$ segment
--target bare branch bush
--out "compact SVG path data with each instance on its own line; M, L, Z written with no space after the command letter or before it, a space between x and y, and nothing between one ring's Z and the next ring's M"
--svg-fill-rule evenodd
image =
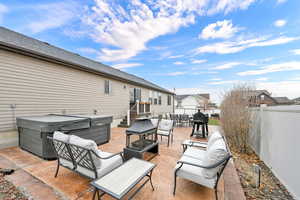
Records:
M229 91L225 92L223 96L223 100L220 107L221 111L221 120L220 118L222 128L230 146L236 150L241 153L250 153L250 147L248 141L248 137L250 129L251 113L249 109L248 109L251 104L253 104L253 101L250 101L253 92L255 88L249 84L245 83L241 83L236 85L231 89Z

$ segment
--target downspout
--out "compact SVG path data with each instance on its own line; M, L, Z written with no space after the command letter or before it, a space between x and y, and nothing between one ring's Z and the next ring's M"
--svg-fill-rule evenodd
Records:
M176 94L175 93L176 89L174 88L173 101L173 115L175 112L175 96Z

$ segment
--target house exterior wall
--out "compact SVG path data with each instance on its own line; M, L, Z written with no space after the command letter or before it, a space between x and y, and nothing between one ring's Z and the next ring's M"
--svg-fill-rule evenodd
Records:
M162 102L161 105L152 103L151 106L151 112L153 115L157 115L167 113L172 113L173 111L173 95L171 98L171 105L168 105L168 96L169 94L159 92L161 93ZM142 101L148 102L149 100L150 95L150 91L152 91L152 96L154 91L154 90L149 89L145 88L143 90L142 88L142 93L141 95Z
M0 50L0 135L4 132L15 130L15 117L41 115L52 113L61 114L93 114L95 109L99 115L113 115L114 119L117 120L125 116L129 108L129 91L130 87L139 87L127 83L107 78L102 76L57 64L3 50ZM163 94L163 105L153 107L153 111L167 112L171 112L173 107L167 105L167 94ZM111 94L104 94L104 81L109 79L112 87ZM148 89L141 87L144 94Z

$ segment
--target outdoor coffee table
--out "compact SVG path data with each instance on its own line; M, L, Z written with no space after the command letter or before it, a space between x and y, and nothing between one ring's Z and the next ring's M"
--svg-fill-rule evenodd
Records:
M156 165L147 161L135 158L132 158L126 162L122 165L106 175L96 180L91 182L91 184L95 189L93 199L94 200L97 194L99 200L105 193L117 199L121 199L132 189L144 178L147 177L146 181L128 198L130 199L137 194L148 181L150 181L153 190L154 192L154 188L152 182L152 172ZM100 195L99 191L103 191Z

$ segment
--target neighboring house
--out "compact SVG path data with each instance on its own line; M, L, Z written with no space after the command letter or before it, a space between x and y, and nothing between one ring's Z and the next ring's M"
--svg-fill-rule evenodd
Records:
M266 90L252 90L254 91L250 91L248 95L249 97L250 105L253 106L258 106L262 104L265 104L269 106L280 105L288 105L295 104L295 102L291 100L286 97L272 97L270 93Z
M294 101L293 101L286 97L273 97L276 101L278 106L279 105L290 105L294 104Z
M203 112L207 113L211 113L212 109L217 109L215 104L211 103L210 100L210 95L208 94L188 94L184 95L176 95L174 105L175 103L175 113L180 114L187 114L191 115L193 114L199 109Z
M294 104L300 105L300 97L293 99Z
M271 105L275 105L277 104L276 100L272 97L271 98L271 93L270 93L266 90L254 90L247 92L247 94L250 102L250 106L258 106L262 104Z
M155 84L138 77L97 62L79 55L12 31L0 26L0 142L5 138L12 143L16 143L15 118L21 116L45 115L50 113L69 114L88 114L111 115L115 118L113 125L117 125L127 114L129 109L138 101L145 107L139 106L140 110L158 114L173 112L173 93Z

